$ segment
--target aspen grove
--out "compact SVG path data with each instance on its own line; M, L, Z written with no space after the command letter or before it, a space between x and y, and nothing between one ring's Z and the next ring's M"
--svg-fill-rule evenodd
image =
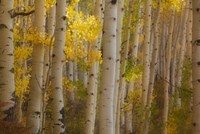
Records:
M0 0L0 134L192 134L200 134L200 11L200 0Z

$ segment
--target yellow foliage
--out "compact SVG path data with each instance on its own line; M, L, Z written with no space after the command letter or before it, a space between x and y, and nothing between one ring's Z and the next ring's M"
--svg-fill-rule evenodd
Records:
M93 16L88 16L88 17L81 12L78 12L75 10L77 2L79 2L79 0L72 0L70 4L67 9L67 16L66 14L68 21L68 29L66 32L66 43L65 50L64 50L66 54L66 61L75 60L76 58L80 59L82 58L86 58L88 54L87 64L91 64L95 62L93 61L97 61L100 60L101 56L101 54L98 50L98 52L91 50L88 51L87 46L82 42L86 42L89 44L94 44L91 42L94 42L98 37L101 31L102 27L102 26L99 20Z
M63 87L65 87L67 91L71 91L70 92L74 90L75 88L75 86L73 84L68 78L64 77L63 80Z
M14 59L15 81L16 92L15 93L17 97L18 95L18 97L23 94L21 93L26 93L29 91L27 90L29 85L30 75L29 73L31 69L30 67L26 68L28 69L24 68L24 64L23 62L31 56L32 52L32 48L30 47L15 47L14 55L15 59Z
M51 43L51 38L53 37L51 37L46 33L44 33L38 32L37 28L31 27L28 32L25 36L25 41L31 43L35 45L50 45Z
M52 6L53 7L56 3L56 0L46 0L45 3L46 11L48 12Z

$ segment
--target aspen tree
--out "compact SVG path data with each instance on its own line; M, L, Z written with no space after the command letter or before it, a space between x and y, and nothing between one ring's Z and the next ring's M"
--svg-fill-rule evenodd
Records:
M119 134L120 132L120 101L118 101L120 97L119 90L120 74L120 68L121 52L122 35L123 18L124 16L124 0L118 0L117 18L117 33L116 38L117 36L116 40L117 41L116 56L116 60L115 81L114 98L114 111L113 109L114 113L114 133Z
M64 58L64 50L66 31L66 9L67 5L66 0L57 0L56 9L56 18L55 37L55 43L53 48L52 61L52 78L51 76L52 84L52 94L53 116L53 133L56 134L63 134L65 133L64 114L64 101L63 97L62 78L63 66L65 61Z
M44 48L43 44L34 44L33 48L32 61L32 69L30 83L30 89L31 87L29 98L28 106L27 125L28 129L29 127L29 132L33 134L37 134L40 133L41 129L40 126L41 106L42 85L43 79L43 72L44 52ZM34 25L34 29L35 27L37 31L44 34L45 30L45 21L46 17L45 16L45 0L35 0L35 10Z
M94 133L95 125L96 107L97 96L98 78L98 67L99 65L97 61L90 67L89 72L89 78L87 90L87 96L86 109L86 113L85 130L85 134L92 134ZM99 19L101 18L102 0L96 0L95 4L95 8L94 15ZM91 45L93 51L97 52L101 42L100 39L101 39L100 37L96 39L96 40L92 46Z
M3 114L0 118L6 121L12 121L14 118L14 108L15 102L14 97L15 91L14 72L14 58L13 53L14 49L13 38L13 19L10 14L14 7L14 0L1 0L0 3L0 77L0 103L6 104L4 106L0 107L0 112L4 113Z
M114 105L113 99L115 78L115 74L116 54L116 38L117 18L117 0L105 0L104 22L103 33L102 42L103 40L103 51L102 80L101 87L99 116L99 133L102 134L113 134L114 123L113 122L113 103Z
M193 103L192 124L192 133L195 134L199 134L200 132L200 104L199 106L200 100L200 88L199 90L200 84L200 67L199 69L200 63L200 26L199 28L200 23L199 18L200 20L200 1L198 0L193 0L193 21L192 38L193 42L192 51L192 72L193 90Z
M145 35L144 42L143 59L143 66L144 70L143 68L142 84L142 107L145 108L147 103L147 99L148 89L149 81L150 65L149 56L150 58L149 53L150 44L151 26L151 12L152 4L152 0L147 0L145 4L145 15L144 13L145 18L144 23L144 31Z
M151 29L151 12L152 4L152 0L147 0L145 4L144 21L144 30L145 36L144 40L143 53L143 67L142 84L142 103L143 115L146 115L145 114L147 103L147 98L148 90L150 70L150 50L149 52L150 46ZM144 116L141 119L142 124L141 127L141 133L145 132L144 131L145 116Z
M46 132L45 131L45 126L46 122L45 124L46 112L46 94L49 83L51 64L50 66L51 62L52 48L52 44L47 44L50 46L45 46L44 49L45 49L44 56L44 62L43 83L42 100L42 112L41 119L42 125L41 123L42 127L42 133ZM53 7L51 7L48 15L47 24L47 33L48 35L51 39L51 41L53 40L53 36L55 27L55 9L56 9L54 5ZM51 43L53 42L49 42Z

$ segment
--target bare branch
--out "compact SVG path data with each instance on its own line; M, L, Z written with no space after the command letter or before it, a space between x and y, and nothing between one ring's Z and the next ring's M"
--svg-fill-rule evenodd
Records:
M34 10L32 10L28 12L15 12L15 10L13 9L9 11L9 13L11 16L11 18L14 18L18 16L27 16L32 14L36 11Z

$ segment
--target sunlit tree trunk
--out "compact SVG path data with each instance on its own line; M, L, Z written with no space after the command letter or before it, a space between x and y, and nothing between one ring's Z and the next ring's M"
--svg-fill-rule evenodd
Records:
M14 0L1 0L0 3L0 77L0 104L1 102L3 106L0 107L0 112L3 112L3 114L0 118L6 121L12 121L14 118L14 107L15 101L14 96L15 98L15 93L14 70L14 59L13 52L14 48L13 41L13 18L11 18L11 16L9 12L14 8Z
M55 37L55 41L53 49L52 60L52 73L51 71L52 77L51 76L52 84L52 106L53 128L53 132L54 134L58 134L65 133L64 114L64 109L63 90L62 85L63 69L64 61L65 63L64 56L64 49L66 33L66 9L67 5L66 4L66 0L57 0L56 9L56 18Z
M192 124L192 133L195 134L199 134L200 132L200 96L200 26L199 28L200 23L199 18L200 20L200 1L198 0L193 0L193 23L192 38L193 42L192 55L192 72L193 90L193 110L192 117L193 115Z
M116 56L116 60L115 81L114 98L114 111L113 109L114 113L114 122L113 120L114 124L114 133L119 134L120 134L120 101L118 101L120 97L119 92L120 73L120 68L121 52L122 35L123 18L124 14L124 0L118 0L117 18L117 35L116 37L117 41Z
M44 52L44 48L43 44L34 44L33 48L32 61L32 68L30 84L30 89L31 87L29 98L28 106L27 125L28 128L30 133L35 134L36 134L40 133L41 129L40 127L41 107L41 102L42 88L43 76L43 72ZM35 9L34 26L37 30L39 32L44 34L45 30L45 0L35 0Z
M101 92L100 96L99 117L99 133L102 134L113 134L114 123L113 122L113 102L115 78L115 74L116 54L116 38L117 18L117 0L105 0L105 8L103 34L102 41L103 39L103 56L102 75Z
M85 131L85 134L94 134L95 125L96 107L97 96L98 78L98 67L99 65L97 60L93 65L92 64L89 70L88 79L87 95L86 110ZM99 19L101 18L102 0L96 0L95 4L95 8L94 15ZM98 37L94 43L91 47L92 51L98 52L98 49L101 44L100 43L100 36L99 39Z

